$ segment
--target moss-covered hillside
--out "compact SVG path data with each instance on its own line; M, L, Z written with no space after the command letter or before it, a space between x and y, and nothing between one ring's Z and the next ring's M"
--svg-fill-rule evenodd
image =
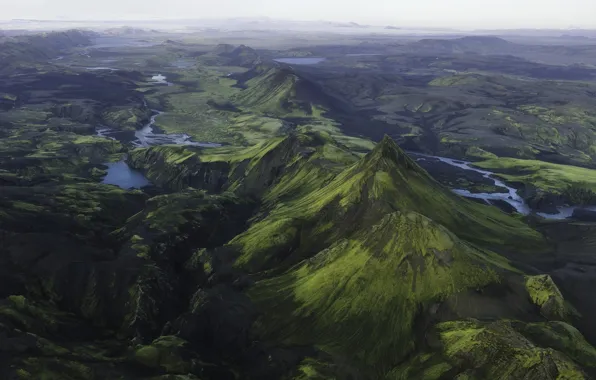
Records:
M200 378L264 378L279 379L352 378L404 379L499 378L589 378L593 348L572 325L582 317L547 274L538 274L528 264L546 261L555 255L552 247L543 236L522 221L489 207L462 199L437 183L388 137L362 158L335 140L331 135L304 130L248 148L225 147L213 149L173 146L136 149L130 153L129 163L145 172L153 182L176 192L151 198L141 210L111 232L113 256L107 263L89 265L90 274L79 287L94 292L69 295L69 310L92 325L109 327L132 340L130 344L113 335L114 343L129 348L120 358L123 367L96 364L92 371L123 371L126 366L145 373L192 374ZM114 272L111 282L100 281L102 267L117 268L129 259L126 273ZM114 294L115 310L106 309L107 295ZM50 285L56 301L65 289ZM128 284L128 291L119 294L113 284Z
M382 73L365 74L366 65L345 77L262 62L260 53L245 46L218 45L215 49L173 41L124 53L123 48L78 49L88 38L69 32L21 39L37 52L37 41L58 41L48 54L19 55L27 64L0 77L6 85L0 89L0 379L21 380L344 380L587 379L596 376L596 304L592 295L596 230L591 223L545 221L534 216L509 215L493 207L462 198L435 180L396 141L433 151L468 152L489 167L519 164L533 169L534 161L498 161L493 131L474 143L462 142L442 116L464 117L462 98L450 98L457 88L476 85L501 94L503 89L480 74L464 78L396 77ZM514 131L528 132L513 116L498 145L539 155L531 149L555 149L558 155L590 156L591 145L569 147L574 132L548 130L548 124L590 119L589 114L573 119L562 104L561 113L549 113L534 136L514 137ZM151 108L164 109L152 127L155 133L189 133L194 142L214 141L226 144L160 145L138 148L129 143L151 115ZM101 183L116 161L144 174L152 184L137 191ZM588 168L570 172L551 163L547 175L504 173L519 181L560 188L562 182L584 176ZM87 70L97 57L119 68L139 67L139 71L111 69ZM168 64L167 83L147 80ZM540 111L528 97L519 112L529 115ZM62 67L54 61L63 46L71 49ZM436 97L423 96L417 86L446 92ZM491 116L508 121L507 115L499 105ZM474 38L455 46L480 49Z

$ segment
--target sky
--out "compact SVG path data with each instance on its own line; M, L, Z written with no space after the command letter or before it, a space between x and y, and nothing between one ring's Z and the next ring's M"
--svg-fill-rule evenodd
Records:
M0 0L0 19L82 19L89 20L108 19L112 20L165 18L172 19L188 19L244 17L266 17L282 19L307 20L350 21L359 23L402 26L481 28L596 28L596 0Z

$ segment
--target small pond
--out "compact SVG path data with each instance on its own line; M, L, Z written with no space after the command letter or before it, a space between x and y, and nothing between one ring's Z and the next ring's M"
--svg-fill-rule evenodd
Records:
M119 161L121 162L110 163L106 163L107 168L107 174L102 181L101 183L115 185L124 189L137 188L141 188L150 184L149 180L144 175L138 171L131 169L125 161Z

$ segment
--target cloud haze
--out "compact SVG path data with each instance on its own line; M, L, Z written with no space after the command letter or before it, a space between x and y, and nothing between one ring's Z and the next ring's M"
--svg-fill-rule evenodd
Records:
M273 18L308 20L353 21L364 23L377 23L407 26L420 26L486 28L554 27L559 28L575 27L596 28L596 0L407 0L217 0L12 0L0 0L2 4L0 19L23 18L52 19L60 18L94 20L101 19L139 19L156 18L187 19L267 16Z

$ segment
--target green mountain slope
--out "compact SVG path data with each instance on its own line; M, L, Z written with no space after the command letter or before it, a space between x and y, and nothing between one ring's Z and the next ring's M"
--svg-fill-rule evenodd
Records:
M132 150L128 161L170 192L147 199L146 195L87 184L20 191L15 187L1 193L0 229L6 238L0 253L4 302L0 302L0 330L11 337L10 353L27 342L42 351L27 348L24 356L10 356L8 374L20 373L24 379L53 378L64 372L74 379L97 378L166 379L170 376L192 379L406 379L486 378L487 373L524 378L585 378L595 351L572 326L578 315L548 275L529 277L517 268L517 262L550 254L543 237L523 222L495 209L459 198L434 180L387 137L365 156L353 152L326 133L301 130L248 148L224 147L214 149L174 146L161 146ZM65 331L70 325L77 332L93 331L75 342ZM53 230L41 232L50 219L55 221Z
M45 33L26 36L20 36L8 38L0 38L0 62L2 65L0 69L0 73L7 72L17 67L18 63L30 63L55 58L62 52L66 50L81 46L87 46L91 44L91 39L96 33L74 29L65 31Z
M291 67L275 65L271 66L263 64L258 66L246 73L238 75L237 78L245 89L234 97L233 101L240 106L254 111L286 117L290 116L294 117L317 116L317 109L331 109L341 111L346 105L338 99L325 92L321 87L306 76L297 74Z
M263 338L298 346L313 344L332 355L340 357L380 376L417 348L417 334L427 326L429 309L447 299L490 286L498 286L512 276L521 278L505 259L489 250L526 255L548 250L540 235L519 221L493 209L461 199L440 186L389 139L385 138L372 152L316 188L293 197L284 197L284 176L296 177L301 170L287 172L272 188L265 199L277 199L272 205L248 230L231 241L228 246L238 251L237 268L255 273L257 281L247 294L264 310L256 328ZM513 291L515 299L528 310L532 309L527 290L522 286ZM454 305L452 313L462 316L471 316L476 312ZM498 305L495 317L507 315L506 307Z
M322 247L343 237L349 232L370 226L386 215L395 211L419 213L443 225L460 237L485 248L508 254L529 254L533 252L548 251L540 235L521 222L505 215L496 209L465 200L453 194L435 181L388 138L385 138L375 149L360 161L348 167L324 186L313 188L303 196L280 202L284 194L284 189L274 185L268 193L275 206L265 218L231 243L242 245L242 254L239 261L254 269L263 269L263 259L272 248L270 244L282 239L290 250L297 244L295 255L300 256L300 252L309 252L315 247ZM300 176L299 172L290 172L292 177Z
M498 281L498 276L478 252L441 227L419 214L395 212L387 215L370 227L336 242L281 276L259 282L249 294L259 304L266 305L267 311L261 322L267 337L281 338L286 344L302 345L315 343L323 350L348 356L348 360L384 369L396 363L415 348L415 319L422 308L450 295L471 288L478 288Z

